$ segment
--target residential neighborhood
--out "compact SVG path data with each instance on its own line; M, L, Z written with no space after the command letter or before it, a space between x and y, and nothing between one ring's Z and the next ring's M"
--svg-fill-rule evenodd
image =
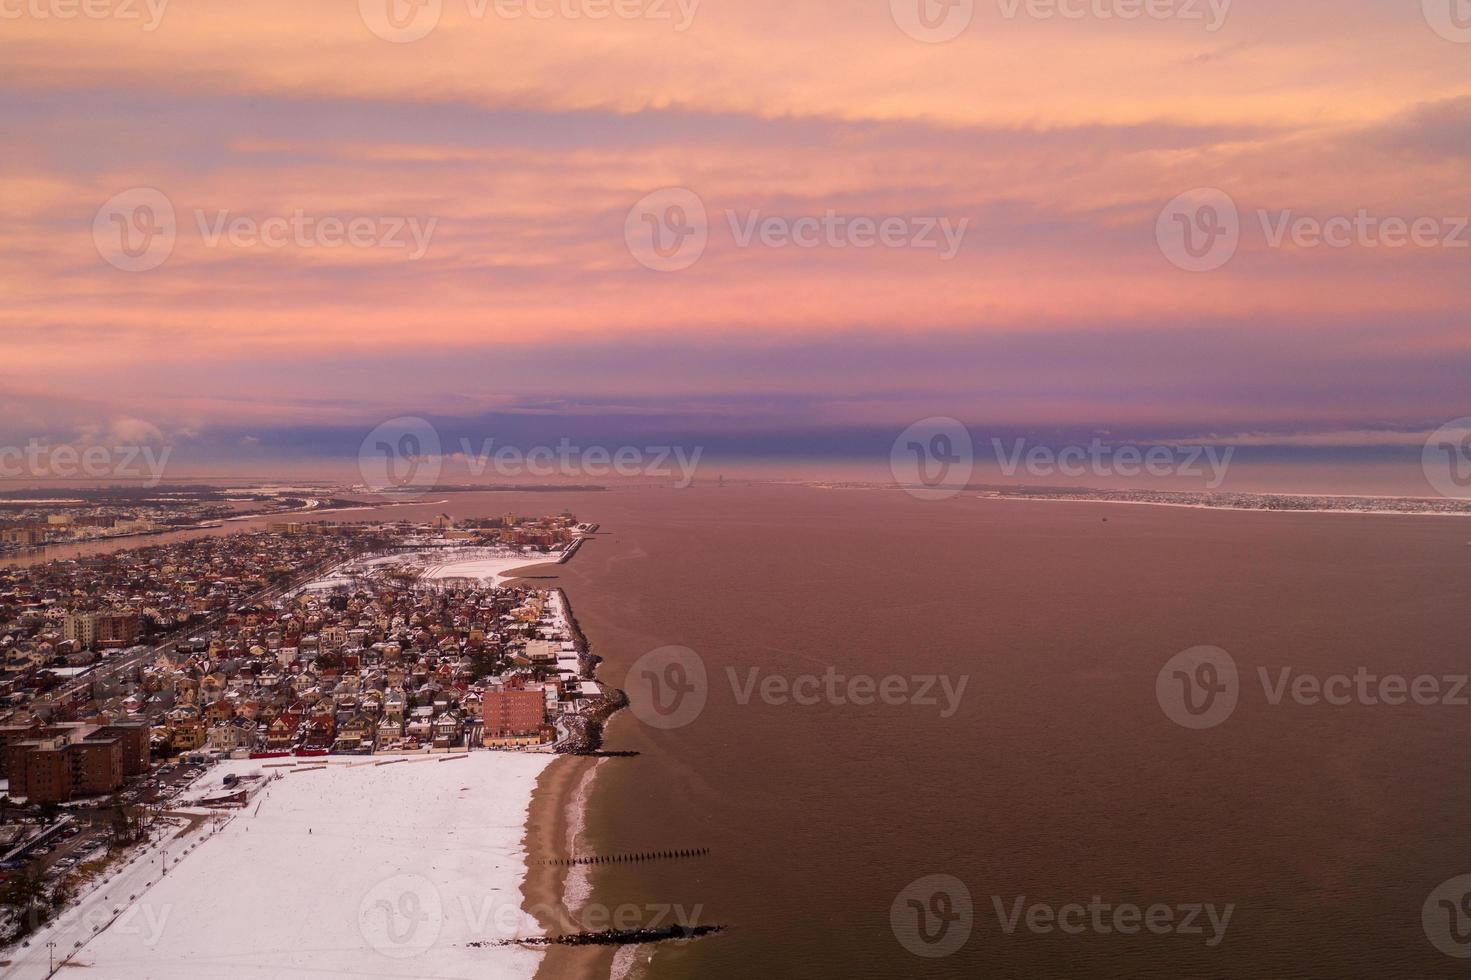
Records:
M32 827L0 861L0 874L57 874L42 858L52 829L70 813L110 824L162 810L215 761L394 755L448 755L480 751L569 753L588 749L610 704L562 591L504 582L511 568L566 560L595 528L567 515L531 519L508 515L464 522L442 515L426 523L291 523L81 559L0 570L0 839L8 821ZM226 807L245 803L244 791L203 804Z

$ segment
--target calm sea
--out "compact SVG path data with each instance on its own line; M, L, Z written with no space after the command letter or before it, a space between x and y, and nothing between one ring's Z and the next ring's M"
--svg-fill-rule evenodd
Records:
M1154 507L966 499L925 503L898 492L713 487L611 494L572 505L605 528L561 574L576 611L616 684L644 653L671 644L695 650L708 671L707 705L687 726L662 730L625 711L612 725L608 747L642 754L605 762L593 795L589 834L599 851L640 851L665 845L712 847L710 859L595 870L594 893L599 902L703 905L701 921L733 925L728 934L657 952L651 975L670 978L992 976L1314 977L1454 975L1468 968L1430 945L1421 909L1440 884L1471 869L1471 706L1272 703L1260 679L1304 674L1453 675L1470 671L1471 524L1452 519L1230 513ZM830 666L845 675L969 677L958 712L945 718L941 706L767 703L758 691L741 704L750 677L821 675ZM1171 722L1156 697L1156 678L1170 657L1201 644L1225 649L1239 667L1239 703L1222 725L1194 731ZM940 874L964 884L974 906L968 939L948 957L917 957L896 938L890 910L916 896L928 912L936 890L913 882ZM1112 926L1118 906L1167 906L1176 925L1204 905L1233 909L1222 933L1200 911L1187 932L1121 934ZM1104 903L1103 931L1065 912L1075 934L1008 921L1017 907Z

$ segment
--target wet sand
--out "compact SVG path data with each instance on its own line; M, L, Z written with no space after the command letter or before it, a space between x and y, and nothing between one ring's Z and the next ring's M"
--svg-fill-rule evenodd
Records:
M564 905L565 885L570 868L543 863L548 860L567 856L571 853L569 807L573 802L580 784L598 760L590 757L561 756L541 774L532 795L524 844L528 867L522 887L524 910L534 915L548 935L561 935L583 931ZM539 980L608 980L618 947L602 946L576 947L549 945L536 975Z

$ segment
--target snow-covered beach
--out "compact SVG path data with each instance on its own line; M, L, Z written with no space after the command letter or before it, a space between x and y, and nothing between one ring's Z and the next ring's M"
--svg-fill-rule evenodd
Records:
M474 549L481 552L457 556L448 561L428 565L421 576L424 580L435 581L449 579L474 579L485 585L499 585L514 577L506 574L512 570L540 563L557 561L559 555L534 555L523 553L498 553L490 549Z
M230 761L213 768L195 789L201 797L223 790L226 774L268 780L217 834L186 853L135 900L152 914L101 931L72 956L72 964L113 980L182 980L259 977L283 980L323 976L533 977L544 951L494 943L541 934L539 925L519 909L526 868L523 836L532 789L551 755L481 752L320 760L319 765L271 766L275 760Z

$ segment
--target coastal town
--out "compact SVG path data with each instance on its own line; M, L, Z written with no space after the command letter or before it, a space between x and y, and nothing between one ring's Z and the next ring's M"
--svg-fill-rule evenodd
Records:
M567 513L549 517L436 518L428 523L278 522L264 530L205 536L117 553L0 570L0 860L0 940L18 942L65 908L73 895L147 837L143 827L185 806L225 812L248 806L273 775L299 766L492 752L547 755L596 749L602 721L618 701L593 678L595 666L562 591L505 584L510 569L569 559L598 528Z
M193 485L146 487L112 487L7 490L0 493L0 554L22 554L49 546L74 544L160 534L176 530L218 527L250 517L299 514L352 507L357 503L327 488L283 486L228 488Z

